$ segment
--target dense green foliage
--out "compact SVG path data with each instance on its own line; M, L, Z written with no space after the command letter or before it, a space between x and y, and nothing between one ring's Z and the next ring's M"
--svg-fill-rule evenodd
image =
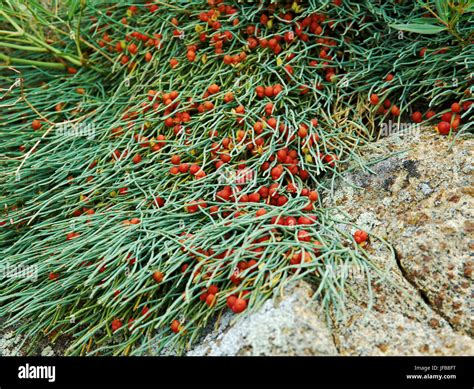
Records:
M71 336L70 354L141 354L152 348L176 347L182 353L199 335L202 328L229 306L236 312L255 308L287 282L304 277L313 281L327 309L342 309L345 292L344 284L351 268L361 269L364 275L373 266L366 255L377 236L357 242L352 235L358 227L341 221L312 192L324 193L350 161L366 167L357 154L360 146L376 138L382 121L409 122L412 112L434 110L433 124L458 101L461 111L449 117L453 137L468 132L472 83L473 8L468 2L422 1L368 1L240 2L175 1L128 4L91 1L53 2L45 9L39 1L4 0L0 6L0 77L3 98L0 103L0 260L4 269L31 269L32 277L5 277L0 280L0 315L30 338L45 334L53 338L63 334ZM235 299L246 306L236 308Z

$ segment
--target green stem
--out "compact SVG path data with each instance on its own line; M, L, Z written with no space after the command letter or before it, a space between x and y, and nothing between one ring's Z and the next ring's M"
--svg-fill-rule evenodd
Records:
M10 43L4 42L0 42L0 47L6 47L15 49L20 50L30 51L35 52L46 52L48 51L44 48L29 46L24 46Z
M42 41L36 37L27 33L24 34L34 42L50 51L56 55L56 56L60 57L77 66L82 66L82 64L80 60L67 54L65 54L59 50L48 44Z
M8 14L1 10L0 11L0 15L3 15L17 31L17 35L23 36L27 38L34 43L41 47L42 47L60 57L77 66L82 66L82 63L80 59L74 57L64 53L35 36L31 34L24 31Z
M60 63L46 62L42 61L30 60L14 57L10 57L6 55L0 53L0 60L4 61L8 64L12 63L28 65L42 67L52 69L64 70L66 66Z
M23 34L23 32L19 32L4 30L0 30L0 35L5 35L18 36L22 36Z

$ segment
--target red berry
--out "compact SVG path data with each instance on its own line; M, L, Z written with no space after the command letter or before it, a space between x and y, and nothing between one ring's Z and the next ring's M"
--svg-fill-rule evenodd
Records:
M217 84L213 84L209 86L207 91L208 91L209 94L215 94L219 92L220 91L220 87Z
M271 171L271 175L274 180L279 179L283 172L283 169L281 167L277 166L278 167L274 167Z
M208 292L204 289L206 288L202 288L203 293L201 293L199 297L200 301L206 301L208 294Z
M234 100L234 96L232 92L229 92L225 94L224 99L225 102L228 103Z
M283 89L282 85L278 84L277 84L273 86L273 95L276 96L280 93L281 93Z
M276 119L272 117L267 120L267 124L272 128L275 129L277 124L277 120Z
M34 121L33 119L31 126L33 129L34 130L38 130L40 129L42 125L40 121L36 119Z
M165 203L164 199L158 196L158 197L155 198L153 203L157 206L159 207L163 207Z
M311 239L311 237L309 233L305 230L300 230L297 235L297 239L300 241L304 241L309 242Z
M299 126L298 133L298 135L302 138L306 137L308 134L308 128L305 126Z
M365 231L359 230L357 230L354 234L353 236L356 242L357 243L359 244L363 242L367 241L368 237L368 235Z
M306 217L302 216L300 216L297 221L299 225L309 225L313 224L313 221L310 219Z
M121 63L124 65L128 63L130 59L128 56L124 55L121 58Z
M141 162L142 160L142 158L140 154L136 154L133 158L132 160L134 164L137 164Z
M438 131L441 135L445 135L449 134L450 130L450 123L446 122L447 121L443 121L439 123L437 127Z
M284 149L279 149L277 153L277 157L280 162L284 162L286 160L287 154L286 150Z
M237 298L234 303L231 309L235 313L240 313L244 311L247 307L247 301L241 298Z
M121 328L123 324L121 320L119 319L114 319L111 324L112 331L114 332Z
M153 278L155 282L159 283L163 280L164 276L162 272L160 271L155 271L152 276L152 278Z
M170 327L171 329L174 333L178 333L180 330L180 326L181 328L180 322L177 320L173 320L173 322L172 322Z
M377 105L379 102L379 97L375 94L371 94L370 97L370 101L372 105Z
M261 197L259 193L258 192L254 192L256 193L253 193L248 196L248 200L251 202L259 202Z
M461 122L459 115L456 115L452 120L451 124L451 128L454 130L457 130Z
M191 50L190 49L187 53L186 58L187 56L187 58L190 62L194 62L195 58L196 60L196 55L195 51Z
M214 304L216 299L214 294L209 293L206 298L205 304L206 303L210 308Z
M314 202L318 200L318 193L315 191L311 191L308 196L310 201Z
M473 101L469 100L471 101L467 101L463 102L462 106L463 110L467 111L473 103Z
M172 58L170 61L170 66L173 68L175 68L179 63L177 59L176 58Z
M264 91L265 96L268 97L273 97L273 87L271 86L267 86Z
M399 116L400 114L400 109L395 105L394 104L391 108L391 112L393 116Z
M190 174L195 175L200 169L200 167L198 165L194 164L190 166L189 170Z
M291 217L287 217L285 221L285 225L291 227L295 226L297 224L297 220L293 217L289 216Z
M441 120L449 123L451 122L452 116L453 115L452 112L447 112L445 113L441 116Z
M451 111L454 113L460 113L461 109L461 107L459 103L456 102L451 105Z
M422 116L421 112L417 111L415 112L413 112L412 117L413 122L418 123L422 122Z
M70 234L69 232L66 236L66 239L69 240L71 240L76 238L80 235L78 233L72 232Z
M127 47L129 48L127 48L129 52L133 55L136 54L138 50L137 46L133 43L132 43Z
M237 299L238 298L234 295L232 295L227 297L227 306L232 309L232 308L234 304Z
M180 163L180 156L176 155L173 155L171 158L171 163L174 165L179 165Z
M188 171L189 167L190 166L186 163L181 163L178 168L181 173L186 173Z

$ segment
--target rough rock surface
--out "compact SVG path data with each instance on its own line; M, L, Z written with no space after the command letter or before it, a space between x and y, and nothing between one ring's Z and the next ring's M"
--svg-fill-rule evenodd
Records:
M26 342L24 336L16 333L14 327L5 327L1 325L3 324L0 320L0 356L27 356L31 355L46 356L63 356L67 347L68 340L61 336L54 344L49 341L47 337L44 337L32 345L27 340Z
M338 353L317 301L312 301L313 290L307 283L302 282L284 291L284 295L271 300L267 300L258 311L239 320L232 326L225 318L217 331L211 333L196 347L187 355L208 355L213 356L246 355L256 356L263 355L334 355Z
M347 175L348 182L360 186L362 190L353 189L347 184L341 184L331 201L356 218L356 222L364 228L388 240L395 248L398 264L405 278L417 288L428 304L458 332L473 336L474 322L470 314L473 289L472 276L473 262L469 255L473 247L470 241L474 227L472 216L474 188L471 183L474 139L453 140L435 135L430 129L408 134L398 133L377 143L379 151L366 153L367 163L390 153L398 153L369 167L375 174L357 172Z

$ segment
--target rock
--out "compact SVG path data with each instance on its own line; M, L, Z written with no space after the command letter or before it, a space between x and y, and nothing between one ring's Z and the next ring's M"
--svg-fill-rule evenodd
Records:
M348 316L344 319L334 318L336 341L341 354L358 355L403 354L474 355L473 328L469 310L472 286L472 263L469 259L469 221L473 204L472 193L467 189L471 170L469 149L474 145L472 139L461 139L453 143L448 138L438 136L428 129L416 132L395 134L377 143L377 150L372 146L361 154L367 162L376 162L369 167L375 174L358 171L345 174L333 194L326 196L326 205L336 205L355 218L355 223L370 233L386 239L395 249L395 256L390 255L388 248L373 238L367 248L371 253L370 257L389 277L373 290L375 310L368 313L363 304L350 297L347 306ZM353 285L363 300L368 298L367 288L360 282ZM396 288L387 279L396 280ZM362 187L355 190L352 185Z
M336 332L338 348L341 355L359 355L363 356L390 355L403 355L407 356L418 355L473 355L474 351L473 342L468 336L456 334L444 324L442 329L434 329L430 327L430 322L410 319L407 315L397 312L361 311L355 318L353 307L351 321L342 323Z
M255 312L242 317L232 325L228 315L217 332L211 333L205 337L203 341L187 354L195 356L199 355L222 356L250 355L254 356L263 355L336 355L337 351L330 332L324 319L318 302L311 299L313 292L312 288L306 282L301 282L285 290L284 295L271 300L267 300L259 310Z
M376 273L371 270L371 296L366 282L356 277L352 277L347 281L356 296L348 294L346 302L344 315L333 314L333 335L340 355L474 355L474 340L467 336L456 332L445 319L444 319L427 304L418 290L405 279L393 256L381 244L369 257L372 262L386 272L384 281L379 282Z
M21 347L23 341L22 337L15 334L13 330L7 330L9 331L2 332L0 336L0 356L22 356Z
M4 320L0 320L0 356L35 356L39 355L44 356L65 355L65 351L70 340L70 338L61 335L54 344L45 336L40 337L34 342L30 342L28 338L21 334L18 334L15 326L4 326Z
M54 356L54 350L50 347L52 346L46 346L41 352L41 356Z

